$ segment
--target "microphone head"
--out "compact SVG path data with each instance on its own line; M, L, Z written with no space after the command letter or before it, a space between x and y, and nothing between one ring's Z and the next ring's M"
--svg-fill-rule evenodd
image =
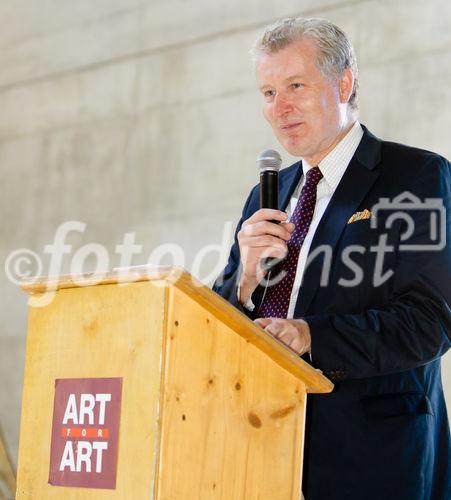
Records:
M268 170L273 171L279 171L281 166L282 160L280 154L274 150L269 149L260 153L257 159L257 165L261 173Z

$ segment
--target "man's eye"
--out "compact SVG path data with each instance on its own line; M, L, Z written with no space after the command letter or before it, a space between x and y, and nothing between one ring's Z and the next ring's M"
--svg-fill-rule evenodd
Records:
M291 84L292 88L293 88L297 89L302 87L303 84L299 82L294 82Z
M264 94L263 94L265 98L269 98L274 96L274 94L275 94L273 90L268 90L264 91Z

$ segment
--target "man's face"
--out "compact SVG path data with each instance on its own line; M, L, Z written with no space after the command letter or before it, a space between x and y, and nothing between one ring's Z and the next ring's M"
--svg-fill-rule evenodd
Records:
M276 53L263 55L259 58L256 68L258 84L264 99L263 113L265 117L271 125L278 140L291 155L304 157L310 164L319 162L337 143L337 138L347 125L346 119L347 100L350 95L346 86L350 82L334 81L323 76L316 63L317 49L314 42L306 38L291 44ZM347 74L352 86L352 75Z

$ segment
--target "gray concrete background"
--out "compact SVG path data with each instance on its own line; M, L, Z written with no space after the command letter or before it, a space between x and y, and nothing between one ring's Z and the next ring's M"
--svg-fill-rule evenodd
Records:
M221 2L174 0L144 2L140 0L1 0L0 9L0 135L1 227L0 258L2 262L17 248L31 248L43 259L43 274L49 274L49 256L44 253L44 245L51 243L57 227L64 221L77 220L87 224L84 233L72 233L68 239L74 253L79 246L95 242L104 245L110 253L109 268L120 264L114 249L132 231L144 250L132 260L134 265L144 263L155 248L170 241L185 249L185 268L192 270L199 251L207 245L222 243L225 221L237 221L246 194L256 181L255 158L261 149L274 147L280 150L262 116L247 53L260 28L279 17L300 15L328 18L343 27L355 45L360 67L361 89L361 120L378 136L430 149L450 157L451 61L450 1L392 0L371 1L307 0L230 0ZM17 458L20 404L26 325L26 298L1 270L0 279L0 420L13 456ZM196 274L208 283L220 255L211 253ZM449 403L451 399L451 358L444 358L444 381ZM65 258L60 272L69 271L70 256ZM84 269L89 270L95 265L91 258Z

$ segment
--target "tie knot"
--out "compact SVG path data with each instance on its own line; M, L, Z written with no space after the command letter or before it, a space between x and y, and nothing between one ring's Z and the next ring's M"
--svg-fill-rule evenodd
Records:
M309 185L316 186L323 177L323 175L321 171L318 166L309 169L306 174L306 179L305 183Z

